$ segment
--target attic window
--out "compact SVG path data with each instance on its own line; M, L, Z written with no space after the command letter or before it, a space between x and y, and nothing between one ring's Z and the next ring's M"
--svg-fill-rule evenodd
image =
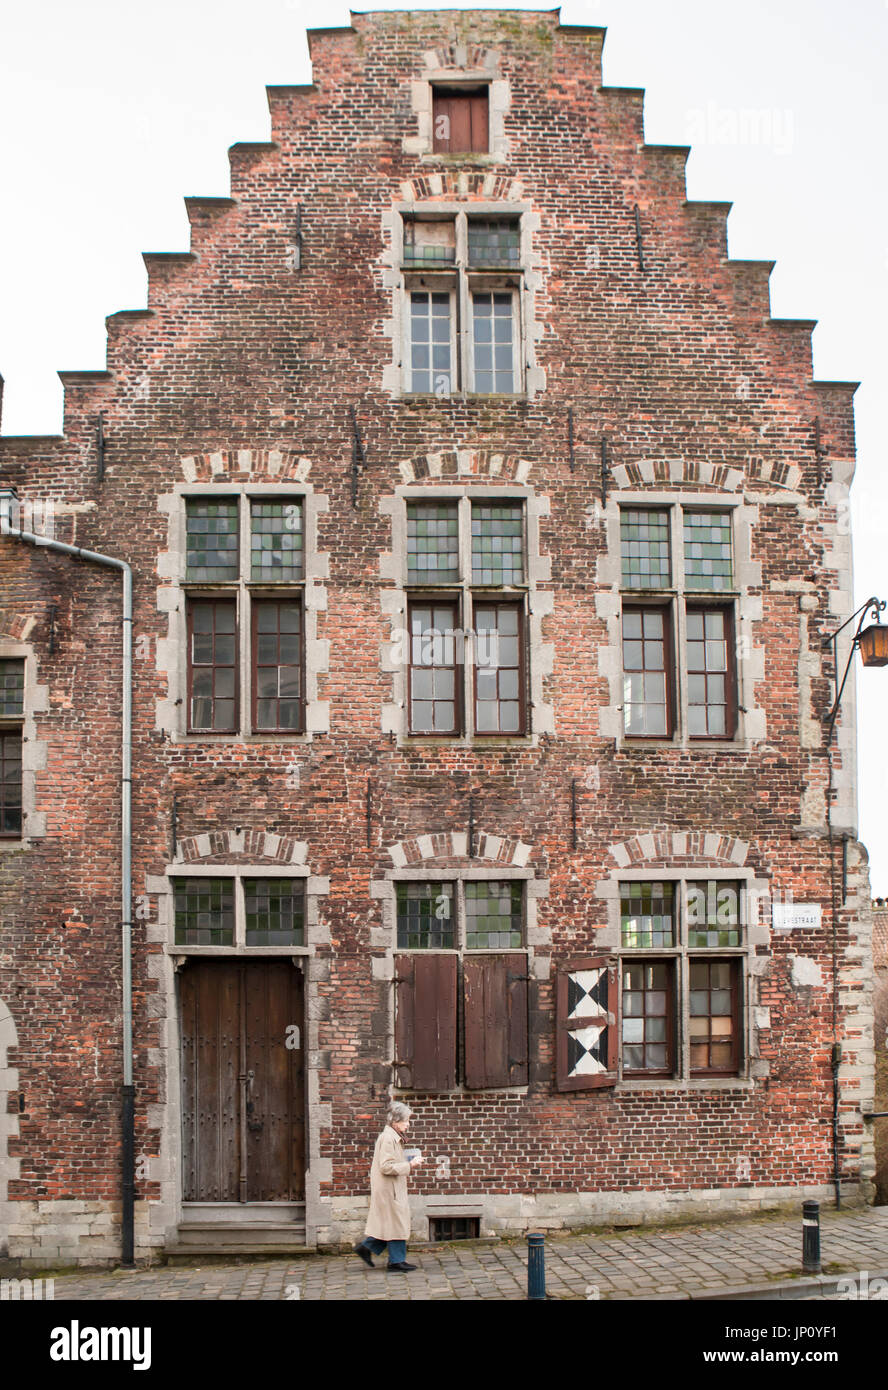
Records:
M486 84L475 88L433 86L433 150L437 153L485 153L489 151L489 89Z

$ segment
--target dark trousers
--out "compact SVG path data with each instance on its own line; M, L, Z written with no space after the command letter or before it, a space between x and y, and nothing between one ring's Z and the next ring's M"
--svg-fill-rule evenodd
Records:
M404 1263L406 1259L406 1241L400 1240L383 1241L377 1238L368 1236L360 1243L374 1254L379 1255L388 1247L388 1265Z

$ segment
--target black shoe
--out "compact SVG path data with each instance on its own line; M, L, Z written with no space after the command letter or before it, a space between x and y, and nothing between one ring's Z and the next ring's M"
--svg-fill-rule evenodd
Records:
M370 1250L362 1244L359 1244L354 1247L354 1252L371 1268L375 1268Z
M387 1265L387 1270L390 1272L394 1271L401 1272L408 1272L416 1270L418 1266L404 1262L398 1263L391 1263Z

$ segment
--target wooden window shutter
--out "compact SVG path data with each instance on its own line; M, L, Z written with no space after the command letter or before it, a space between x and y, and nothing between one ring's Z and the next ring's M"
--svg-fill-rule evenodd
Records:
M395 1053L399 1086L420 1091L451 1090L456 1085L457 1029L457 956L430 953L396 956Z
M469 104L470 132L471 143L466 148L474 152L487 152L489 147L489 116L488 89L471 94L468 100Z
M493 955L465 956L464 961L465 1083L467 1088L480 1089L525 1085L528 1081L528 961L523 952Z
M617 1055L619 1022L617 965L605 956L575 959L559 969L557 977L556 1050L556 1068L557 1090L564 1091L614 1086L617 1079Z
M433 96L433 151L444 153L488 152L489 144L489 112L488 89L474 92L461 92L435 89Z

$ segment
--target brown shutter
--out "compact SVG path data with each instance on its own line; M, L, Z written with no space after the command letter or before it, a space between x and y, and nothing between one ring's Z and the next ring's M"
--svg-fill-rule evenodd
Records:
M395 1050L399 1086L420 1091L452 1090L456 1083L457 959L456 955L430 954L396 955Z
M474 93L468 98L471 133L471 143L464 148L476 152L487 152L489 144L488 92L486 88L482 92Z
M433 151L447 153L452 149L453 117L450 95L435 91L433 102ZM445 117L446 123L441 121Z
M468 956L464 958L465 1080L467 1088L479 1089L524 1085L528 1083L528 1024L527 959L524 954L507 954Z
M556 1050L557 1089L563 1091L614 1086L617 1079L617 1056L619 1021L617 966L606 956L574 959L559 969L557 979Z
M433 97L433 151L444 153L487 152L489 147L489 111L488 92L486 88L481 91L465 93L435 90ZM440 125L440 117L446 118L446 125Z

